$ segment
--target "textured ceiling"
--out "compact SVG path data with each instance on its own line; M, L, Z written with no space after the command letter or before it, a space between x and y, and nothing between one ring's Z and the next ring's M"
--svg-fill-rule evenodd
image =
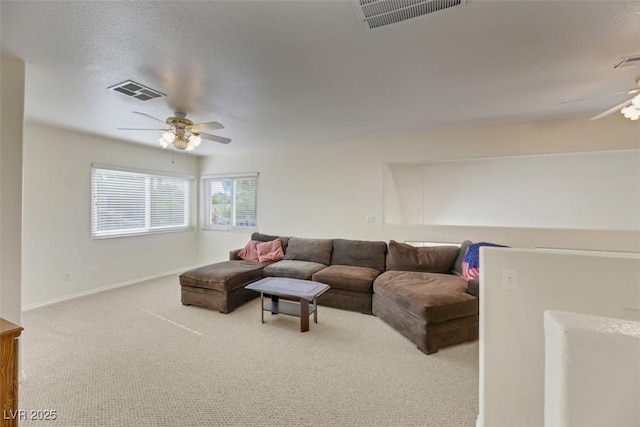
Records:
M185 109L195 122L217 120L227 128L213 133L234 139L228 147L207 141L195 154L262 149L284 144L311 144L417 132L434 129L483 125L600 113L626 98L612 96L565 104L561 101L611 93L634 87L638 66L613 69L620 57L640 54L640 1L469 1L461 6L374 30L365 30L351 1L138 1L116 2L78 1L0 1L2 53L22 58L27 64L26 114L29 119L138 143L156 145L156 132L117 131L116 127L155 127L156 122L130 113L138 110L165 119L175 109ZM142 103L106 88L129 78L166 93L169 97Z

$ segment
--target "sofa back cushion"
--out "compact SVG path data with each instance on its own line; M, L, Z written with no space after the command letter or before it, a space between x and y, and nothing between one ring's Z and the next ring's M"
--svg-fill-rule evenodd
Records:
M469 245L473 243L469 240L462 241L459 251L459 253L453 266L451 272L456 275L462 276L462 264Z
M331 260L331 256L333 244L333 240L329 239L317 239L289 237L285 253L285 260L294 260L314 262L329 265Z
M285 251L288 243L288 237L277 236L264 234L256 232L254 232L251 236L251 240L254 240L262 242L266 242L271 241L278 239L281 241L283 251Z
M387 250L387 246L385 242L377 241L364 241L341 239L335 239L333 242L333 250L331 260L331 265L342 265L371 268L381 272L385 270L385 258Z
M451 269L459 253L459 248L454 246L420 247L416 247L391 240L389 243L386 265L388 270L412 271L436 273L448 273Z

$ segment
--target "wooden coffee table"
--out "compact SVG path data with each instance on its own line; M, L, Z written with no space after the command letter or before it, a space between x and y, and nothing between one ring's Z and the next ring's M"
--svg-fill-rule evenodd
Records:
M305 332L309 330L309 314L314 313L314 323L317 323L317 297L321 295L331 287L325 284L312 281L286 278L268 277L247 285L245 288L260 292L261 296L261 320L264 324L264 312L267 311L273 314L283 314L300 317L301 321L300 326L301 332ZM279 297L288 298L294 298L299 299L299 302L287 301L281 301ZM264 304L264 299L265 295L270 296L270 302Z

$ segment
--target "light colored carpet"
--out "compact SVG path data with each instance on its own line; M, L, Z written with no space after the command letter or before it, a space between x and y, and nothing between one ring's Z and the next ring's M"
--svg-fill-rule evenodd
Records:
M265 313L266 323L260 324L259 298L226 315L200 308L181 306L177 275L157 279L25 312L23 318L24 330L21 341L26 380L20 384L20 408L27 411L57 410L57 421L21 421L20 426L206 426L229 425L264 426L474 426L478 408L478 344L474 343L448 348L429 356L424 355L411 343L376 317L320 306L317 325L311 321L310 332L299 333L299 318Z

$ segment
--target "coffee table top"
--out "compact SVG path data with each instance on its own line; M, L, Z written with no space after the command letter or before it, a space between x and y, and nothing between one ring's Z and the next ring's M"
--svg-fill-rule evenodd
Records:
M328 290L331 286L321 283L307 280L273 277L268 277L252 283L244 288L275 295L282 295L298 297L310 301Z

